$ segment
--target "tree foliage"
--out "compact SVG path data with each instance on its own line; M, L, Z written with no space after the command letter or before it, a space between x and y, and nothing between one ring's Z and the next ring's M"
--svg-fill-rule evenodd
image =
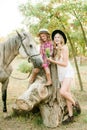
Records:
M54 29L62 29L64 32L64 29L62 25L63 24L66 30L70 36L73 42L76 53L76 55L86 55L86 51L85 48L87 45L87 40L86 36L87 30L86 23L87 25L87 1L85 0L68 0L70 1L64 0L47 0L49 1L44 0L40 1L35 4L33 4L32 5L31 0L27 0L29 1L25 4L19 6L20 11L21 11L25 18L24 21L24 23L29 30L33 35L37 35L39 30L39 29L43 28L47 28L51 33ZM61 22L60 20L61 18ZM62 20L62 24L61 23Z

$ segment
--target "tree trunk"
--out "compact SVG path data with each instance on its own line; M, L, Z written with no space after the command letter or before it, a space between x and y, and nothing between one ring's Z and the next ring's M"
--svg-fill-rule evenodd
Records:
M41 101L46 99L47 98L51 95L51 92L49 91L48 90L44 85L44 83L45 79L43 78L37 78L37 80L32 84L30 86L17 100L16 98L16 102L15 102L17 106L17 108L19 108L21 110L25 111L29 111L33 109L33 107L40 103Z
M59 123L60 125L63 118L65 109L65 107L66 105L64 100L60 97L59 90L60 85L59 84L57 74L57 66L53 64L51 64L51 67L50 71L51 69L52 82L52 86L47 87L44 85L46 81L45 77L42 73L43 77L42 75L41 77L36 79L34 83L30 85L30 86L16 101L14 106L13 107L13 111L25 111L29 112L30 111L37 105L40 110L40 112L42 116L43 122L45 126L53 128L59 126Z

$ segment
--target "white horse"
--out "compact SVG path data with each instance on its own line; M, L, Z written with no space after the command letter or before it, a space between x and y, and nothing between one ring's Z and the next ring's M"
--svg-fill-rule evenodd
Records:
M0 81L2 85L2 94L3 108L3 112L7 112L7 107L6 103L7 95L7 88L9 81L9 75L10 77L12 70L12 66L11 68L10 64L18 54L22 52L21 56L22 55L24 54L24 56L26 55L27 57L31 59L34 65L34 67L36 67L40 68L42 65L42 61L43 63L41 55L39 54L39 50L38 50L35 42L31 35L28 33L21 33L20 35L17 31L16 35L15 35L11 38L9 38L6 42L2 43L0 43Z

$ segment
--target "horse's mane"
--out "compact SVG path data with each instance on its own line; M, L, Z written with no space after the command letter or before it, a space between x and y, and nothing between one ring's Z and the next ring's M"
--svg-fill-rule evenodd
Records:
M4 42L4 45L5 49L11 52L12 50L14 52L16 48L18 45L18 44L20 41L19 37L16 35L14 35L10 37L7 39L8 40Z
M0 44L0 59L1 61L0 60L1 64L7 64L7 62L10 62L10 60L12 60L18 54L18 49L20 44L20 38L18 37L18 35L14 35L10 37L4 42L2 44ZM8 61L9 60L9 61Z

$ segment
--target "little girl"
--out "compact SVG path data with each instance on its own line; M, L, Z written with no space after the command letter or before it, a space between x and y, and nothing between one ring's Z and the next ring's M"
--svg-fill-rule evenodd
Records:
M50 72L50 71L49 67L50 63L47 59L47 57L51 57L53 52L53 45L50 39L50 35L47 29L41 29L39 32L38 37L39 35L41 45L40 46L40 54L42 55L43 63L42 67L44 68L46 75L46 77L47 81L45 85L48 86L50 86L52 83ZM34 68L32 74L31 78L30 79L31 84L35 79L37 74L38 74L39 70L38 68Z
M54 30L52 34L52 39L54 43L57 46L60 53L59 52L56 60L51 59L53 58L48 58L48 61L53 62L51 63L57 64L58 72L59 82L60 80L61 85L60 92L61 96L63 96L65 98L68 110L68 112L69 114L67 119L63 121L63 124L67 124L71 122L73 122L74 118L73 113L73 107L75 107L79 115L81 112L81 111L79 103L73 99L71 93L70 88L72 81L72 80L74 76L74 71L71 64L69 60L69 50L67 44L66 45L67 40L65 34L60 30Z
M47 59L47 57L51 57L53 52L53 45L50 39L50 35L48 31L49 30L43 29L42 28L39 32L40 41L41 43L40 48L40 52L42 56L44 62L43 65L44 70L45 70L47 81L46 85L48 86L52 84L52 82L50 72L49 65L50 63Z

